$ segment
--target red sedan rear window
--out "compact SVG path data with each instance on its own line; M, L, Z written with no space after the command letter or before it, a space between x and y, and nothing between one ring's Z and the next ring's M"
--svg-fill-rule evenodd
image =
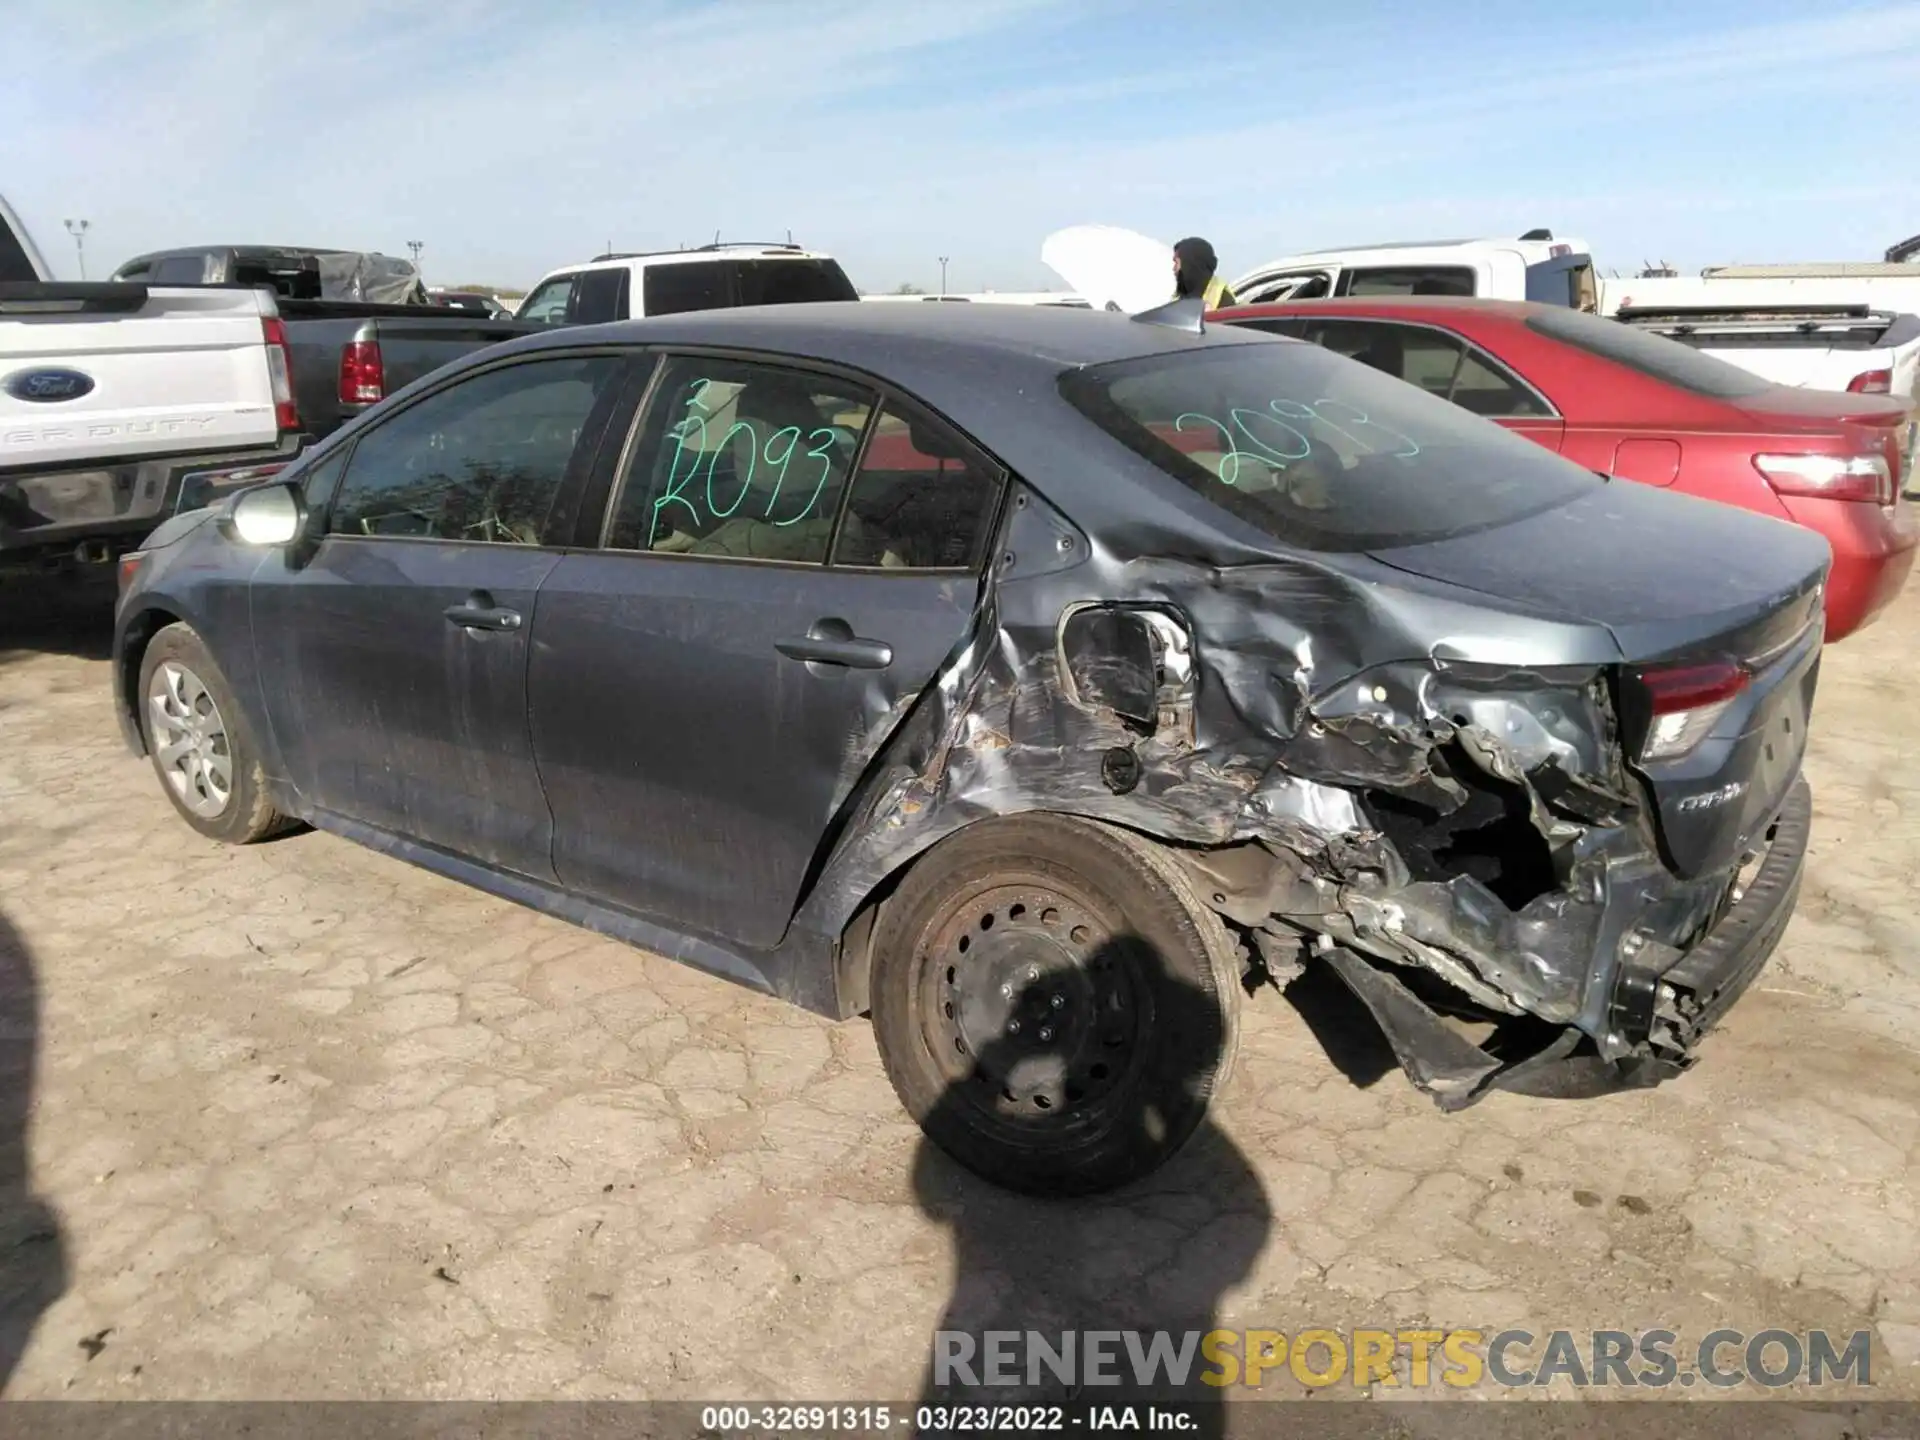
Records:
M1707 397L1729 400L1748 398L1773 388L1771 383L1739 367L1698 352L1681 343L1636 329L1625 323L1565 309L1542 309L1528 318L1527 325L1539 333L1668 384Z

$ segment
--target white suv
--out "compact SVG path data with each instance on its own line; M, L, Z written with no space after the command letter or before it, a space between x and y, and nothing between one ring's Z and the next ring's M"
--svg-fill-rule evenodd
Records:
M557 326L591 324L698 310L801 302L858 300L858 293L834 258L791 245L715 244L692 250L609 255L547 274L525 297L514 316L520 322Z

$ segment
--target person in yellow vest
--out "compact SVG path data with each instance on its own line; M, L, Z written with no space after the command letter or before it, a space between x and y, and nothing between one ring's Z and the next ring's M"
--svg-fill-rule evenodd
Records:
M1215 310L1236 304L1237 300L1230 288L1217 274L1218 262L1214 249L1208 241L1199 237L1188 237L1175 244L1173 266L1176 290L1175 299L1201 297L1207 310Z

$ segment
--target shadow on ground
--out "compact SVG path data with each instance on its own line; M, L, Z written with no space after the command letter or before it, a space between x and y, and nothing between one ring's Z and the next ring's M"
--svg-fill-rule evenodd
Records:
M111 574L89 572L82 575L12 576L0 580L0 666L41 652L63 654L91 660L104 660L110 656L116 585Z
M1337 1070L1357 1088L1367 1089L1400 1066L1390 1045L1366 1006L1326 963L1312 963L1286 987L1283 995L1311 1032Z
M1106 1196L1050 1200L1014 1193L980 1179L924 1138L916 1156L913 1185L923 1213L952 1232L956 1261L956 1287L946 1305L922 1382L921 1403L934 1406L1199 1404L1197 1437L1225 1434L1225 1407L1221 1389L1201 1379L1211 1368L1199 1352L1200 1337L1215 1328L1225 1293L1250 1275L1272 1227L1272 1208L1249 1159L1212 1121L1203 1118L1189 1142L1156 1173ZM1134 1330L1144 1348L1162 1331L1177 1355L1184 1347L1188 1365L1139 1374L1121 1335L1108 1340L1116 1384L1091 1384L1083 1371L1070 1383L1019 1347L1017 1385L987 1384L988 1334L1037 1332L1055 1350L1070 1336L1083 1353L1090 1332ZM1154 1005L1203 1017L1205 1023L1156 1033L1193 1090L1209 1084L1224 1041L1213 1001L1190 985L1158 993ZM1006 1071L996 1043L978 1054L971 1074L948 1085L929 1119L929 1132L942 1134L940 1121L998 1090ZM954 1331L971 1337L977 1384L942 1361L955 1353ZM1119 1116L1119 1127L1152 1126L1154 1115L1136 1110Z
M56 1214L32 1191L27 1136L36 1066L39 1025L39 989L33 956L12 923L0 914L0 1394L5 1389L42 1314L67 1287L66 1243Z

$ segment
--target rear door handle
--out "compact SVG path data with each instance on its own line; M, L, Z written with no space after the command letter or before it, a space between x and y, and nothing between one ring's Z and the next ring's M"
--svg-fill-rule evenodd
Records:
M778 640L775 646L785 657L811 663L866 669L883 669L890 665L892 658L891 646L884 642L856 636L846 621L828 617L816 622L805 636Z
M524 620L518 611L495 605L491 596L484 592L474 592L468 596L466 602L449 607L442 613L449 622L467 629L505 632L519 630Z

